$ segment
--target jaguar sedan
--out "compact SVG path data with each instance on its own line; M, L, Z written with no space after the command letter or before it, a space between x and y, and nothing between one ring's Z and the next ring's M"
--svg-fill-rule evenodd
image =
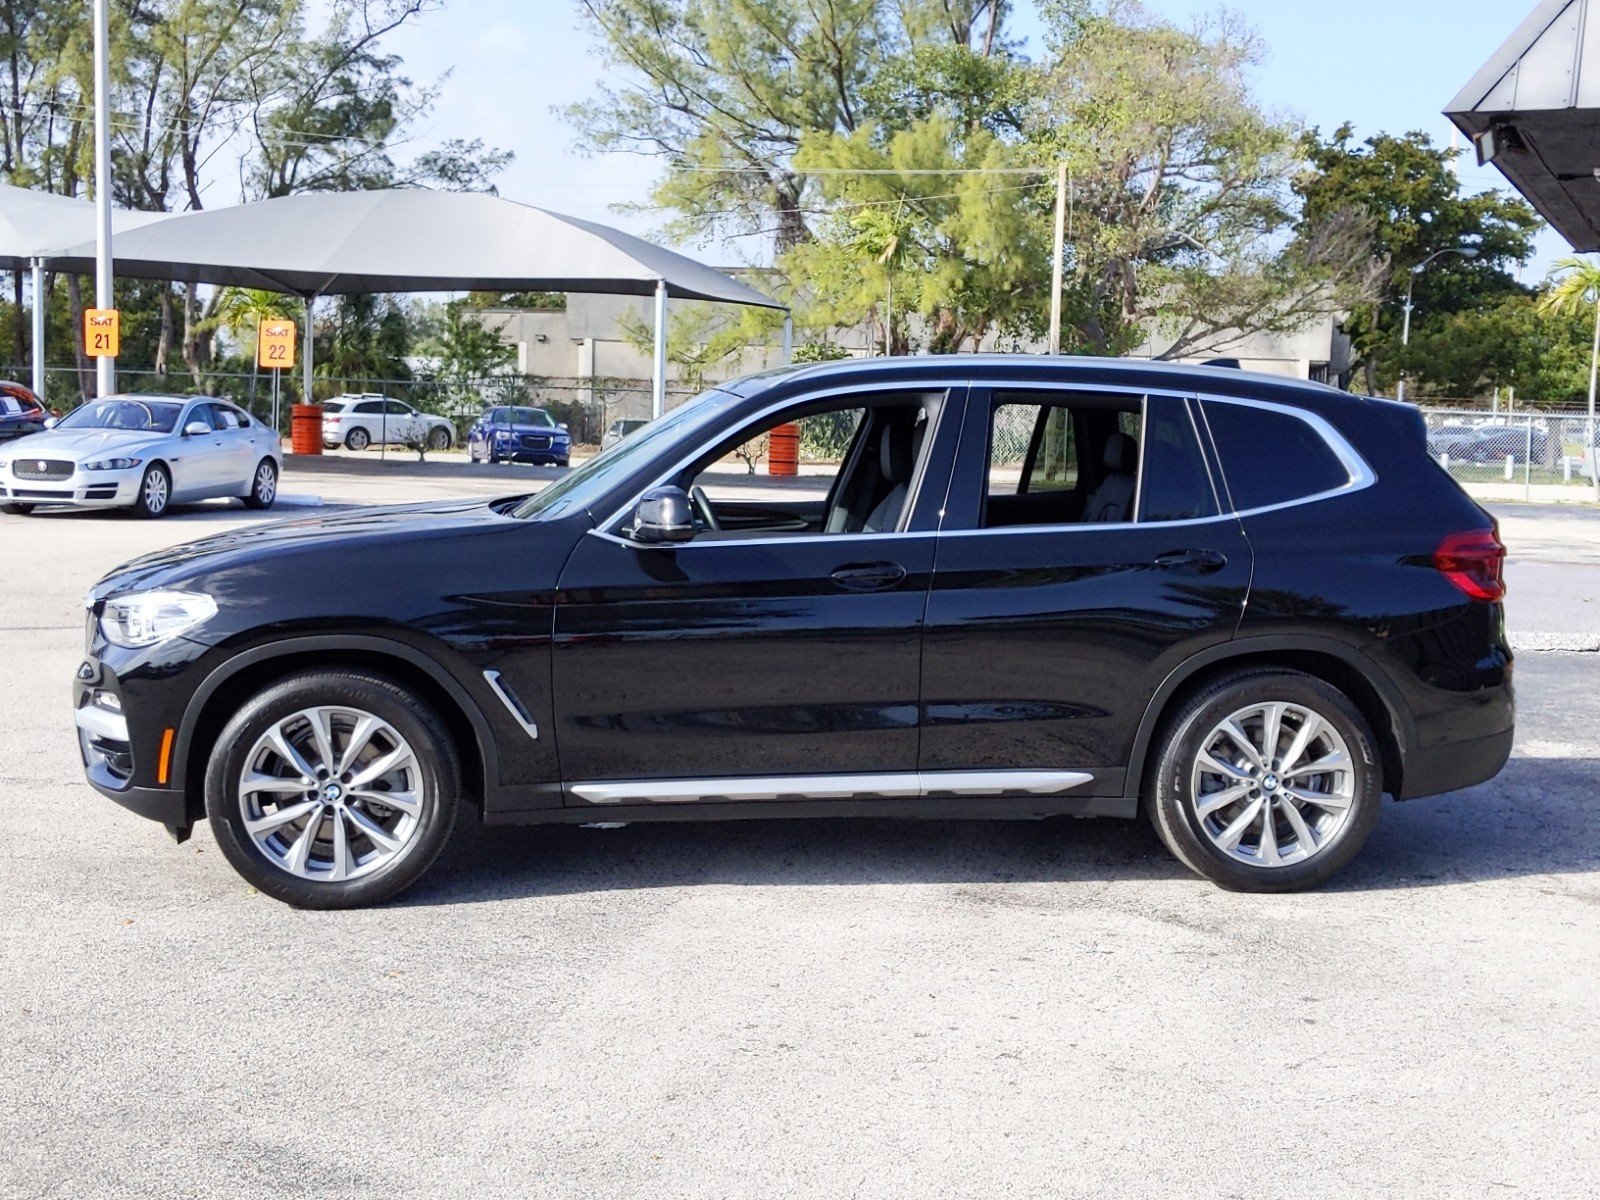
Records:
M90 785L183 838L206 816L228 861L261 892L307 908L347 907L386 899L424 875L458 821L580 824L782 816L996 818L1145 815L1180 862L1226 888L1271 892L1315 887L1354 857L1378 819L1383 794L1407 801L1488 780L1507 762L1513 734L1512 659L1504 634L1502 548L1494 523L1429 457L1421 415L1410 406L1232 370L1088 359L956 356L821 364L773 371L703 394L536 494L424 505L260 526L130 562L92 588L74 705ZM727 464L734 452L789 422L824 453L782 485L755 487Z
M0 445L0 512L26 513L41 505L127 508L140 517L155 518L164 515L172 504L221 497L237 497L251 508L268 509L276 499L281 462L278 436L237 407L220 400L174 396L123 395L92 401L73 411L48 430Z

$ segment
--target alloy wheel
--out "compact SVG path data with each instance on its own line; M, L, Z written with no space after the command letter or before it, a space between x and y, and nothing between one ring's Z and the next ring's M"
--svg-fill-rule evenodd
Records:
M143 484L143 499L146 510L152 515L159 515L166 508L169 498L169 486L165 473L159 470L153 469L147 472Z
M1191 772L1190 799L1200 830L1216 849L1233 859L1256 867L1279 868L1305 862L1327 850L1344 832L1355 802L1356 768L1345 740L1331 722L1308 706L1281 701L1267 701L1239 709L1217 723L1201 743Z
M237 794L245 831L269 862L299 879L338 883L367 876L402 858L417 838L427 803L421 767L415 752L394 726L373 714L350 706L306 708L276 722L258 738L245 759Z
M270 505L275 497L277 479L275 470L269 461L263 461L258 468L256 479L256 494L259 501L264 505Z

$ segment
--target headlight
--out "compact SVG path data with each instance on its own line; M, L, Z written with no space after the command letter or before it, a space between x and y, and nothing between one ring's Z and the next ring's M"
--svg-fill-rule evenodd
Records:
M113 644L128 648L151 646L178 636L210 619L218 611L214 600L208 595L175 591L153 591L119 596L107 600L100 621L101 633Z
M138 466L142 463L142 459L135 457L120 457L81 464L83 469L92 471L99 470L120 470L133 468Z
M503 429L498 429L493 432L493 436L497 439L512 439L515 435L514 431Z

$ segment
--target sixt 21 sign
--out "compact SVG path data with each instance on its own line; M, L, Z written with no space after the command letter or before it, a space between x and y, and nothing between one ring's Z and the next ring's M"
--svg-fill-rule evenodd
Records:
M108 357L114 358L118 355L120 347L120 315L118 310L90 308L84 311L84 347L86 355L93 358Z

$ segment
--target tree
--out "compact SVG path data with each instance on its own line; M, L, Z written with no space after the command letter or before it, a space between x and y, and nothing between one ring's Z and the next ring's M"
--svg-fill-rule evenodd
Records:
M1588 408L1591 418L1595 415L1597 385L1600 381L1600 262L1576 256L1568 256L1557 261L1553 269L1551 286L1540 301L1539 312L1549 315L1570 315L1593 307L1595 311L1594 339L1592 344L1588 396Z
M657 205L680 214L669 228L675 237L691 238L723 233L771 235L780 254L809 239L811 231L805 204L809 179L793 160L807 134L853 132L869 117L866 89L879 71L915 44L978 45L985 55L1002 50L1006 0L646 0L580 0L587 22L601 43L612 80L592 100L567 108L568 117L595 149L651 153L667 160L668 170L651 195Z
M1541 224L1533 209L1521 200L1490 191L1463 197L1453 166L1453 151L1435 147L1427 134L1377 135L1356 146L1352 128L1345 124L1326 142L1315 128L1305 135L1300 147L1305 166L1293 181L1307 221L1322 221L1341 213L1357 213L1371 225L1373 259L1381 285L1368 301L1355 306L1345 323L1371 392L1396 379L1403 368L1426 384L1429 364L1415 352L1401 362L1399 298L1404 292L1411 270L1437 251L1467 243L1480 251L1475 261L1451 254L1436 260L1413 284L1421 326L1414 322L1413 347L1428 323L1469 311L1493 308L1501 299L1521 291L1513 272L1532 253L1532 239Z
M1036 162L1066 162L1073 181L1064 322L1080 349L1103 354L1131 350L1155 329L1164 335L1166 358L1215 352L1244 331L1290 332L1367 296L1371 287L1367 230L1347 213L1298 214L1287 185L1294 146L1293 130L1268 116L1251 97L1245 75L1260 53L1253 35L1229 18L1188 30L1151 18L1137 2L1115 0L1104 6L1052 5L1050 53L1029 118L1029 145Z
M450 398L459 401L478 394L489 377L505 373L516 362L516 349L495 329L476 316L467 314L471 307L460 300L444 305L442 317L435 331L417 345L418 353L434 358L434 375Z

